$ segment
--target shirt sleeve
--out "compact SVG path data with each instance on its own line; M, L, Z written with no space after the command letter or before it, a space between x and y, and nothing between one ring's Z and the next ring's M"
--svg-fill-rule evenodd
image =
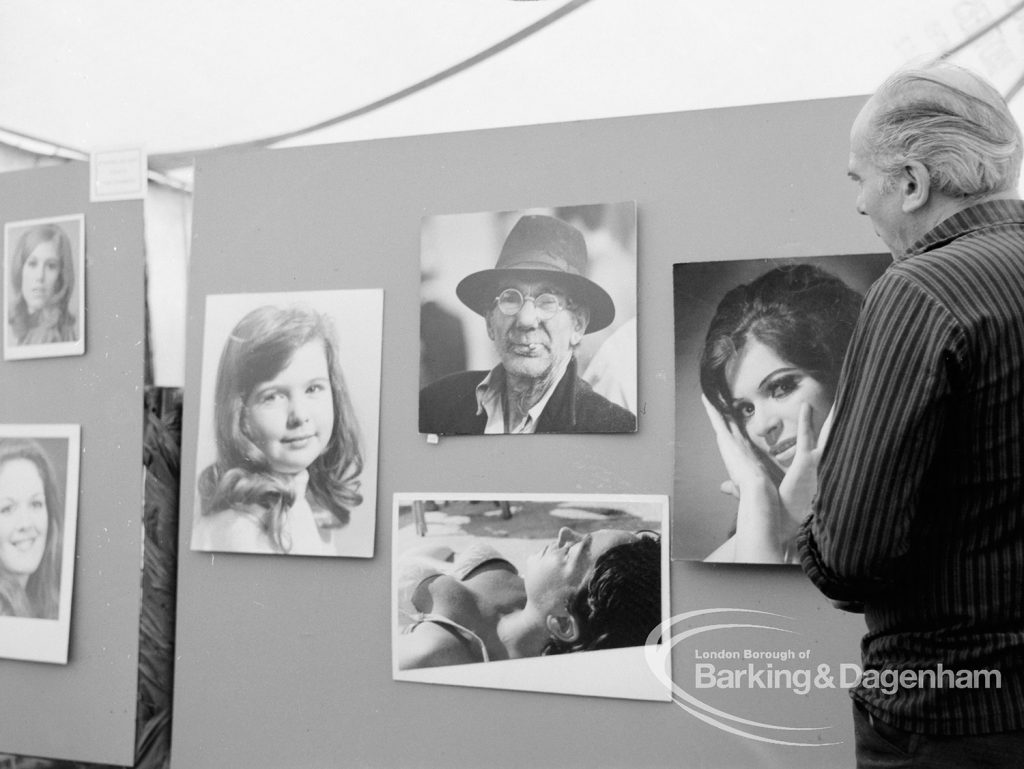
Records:
M936 454L962 355L962 337L954 318L920 284L893 268L870 291L848 352L837 395L835 421L819 467L819 488L812 513L802 524L798 540L802 567L822 593L835 600L862 602L888 589L896 579L908 547L908 535L934 473Z

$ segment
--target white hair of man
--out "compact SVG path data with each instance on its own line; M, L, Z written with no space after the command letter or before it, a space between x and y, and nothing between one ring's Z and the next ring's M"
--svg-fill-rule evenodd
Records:
M1003 98L995 88L982 78L961 67L941 62L927 66L902 70L889 77L872 97L876 104L866 139L867 147L875 164L892 183L907 161L918 161L928 170L932 189L954 199L972 200L1017 190L1024 147L1020 130Z

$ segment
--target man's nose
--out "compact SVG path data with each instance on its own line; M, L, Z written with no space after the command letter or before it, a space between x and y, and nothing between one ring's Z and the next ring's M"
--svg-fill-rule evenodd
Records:
M537 325L539 321L535 300L533 297L525 297L522 306L515 316L517 325L525 327L533 327Z

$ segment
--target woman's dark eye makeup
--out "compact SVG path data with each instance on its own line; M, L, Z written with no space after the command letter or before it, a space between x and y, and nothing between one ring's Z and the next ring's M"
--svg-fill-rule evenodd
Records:
M800 375L794 373L780 376L766 383L765 388L769 395L774 398L784 397L796 390L801 380Z
M733 408L736 418L740 421L746 421L754 414L754 405L747 401L737 401L733 403Z
M760 390L769 398L778 399L786 397L797 390L802 379L802 375L796 372L781 374L770 378L761 385ZM752 402L745 400L735 400L732 405L735 418L741 422L747 421L753 416L755 408Z

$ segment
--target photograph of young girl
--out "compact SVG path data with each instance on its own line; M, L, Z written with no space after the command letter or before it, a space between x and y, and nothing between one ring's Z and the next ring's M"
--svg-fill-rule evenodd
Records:
M669 643L659 630L669 613L668 594L667 498L657 496L460 494L395 494L393 550L393 673L396 680L657 700L668 699L668 693L645 660L645 646L653 636L655 643Z
M340 290L261 294L214 295L207 297L201 381L196 490L191 547L197 551L269 554L372 557L375 526L383 299L382 290Z
M889 255L860 255L795 259L676 264L674 268L676 355L676 454L673 558L741 563L797 564L794 542L797 526L806 514L816 489L816 469L843 362L867 289L892 261Z
M4 233L5 336L4 355L5 360L64 356L83 354L85 349L84 252L84 215L72 215L52 218L6 223Z
M79 455L79 427L75 425L0 425L0 657L65 664L67 660L77 514Z

